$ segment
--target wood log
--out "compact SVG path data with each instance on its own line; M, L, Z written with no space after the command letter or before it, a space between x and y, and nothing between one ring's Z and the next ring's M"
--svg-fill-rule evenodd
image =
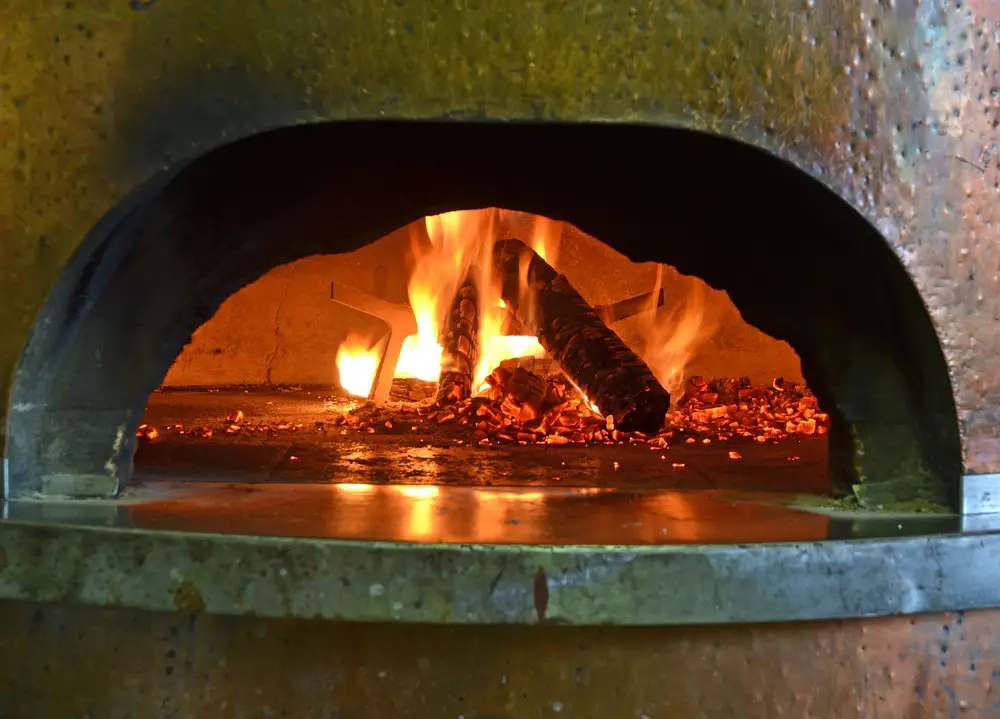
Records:
M437 396L438 403L449 404L469 398L473 393L472 383L479 355L479 339L478 294L474 279L474 271L470 270L465 281L457 293L440 335L439 342L443 349Z
M592 308L607 326L647 311L661 307L664 303L664 291L661 287L653 304L654 292L647 292L607 305L596 305ZM504 322L502 328L503 334L512 335L520 335L529 334L513 314L508 311L504 316Z
M502 298L520 322L536 334L541 344L603 414L612 416L617 427L624 431L640 431L653 434L661 428L670 405L670 395L660 384L644 361L628 348L563 276L520 240L512 239L498 242L494 249L494 259L502 286ZM521 290L522 262L527 262L527 292Z

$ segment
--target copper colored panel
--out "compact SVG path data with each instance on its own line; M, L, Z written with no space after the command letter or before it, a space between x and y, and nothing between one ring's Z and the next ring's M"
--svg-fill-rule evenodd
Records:
M0 602L0 705L10 717L98 717L138 719L157 717L308 717L323 719L384 716L405 719L538 719L568 716L583 719L636 718L772 719L779 716L839 719L985 717L997 716L1000 614L999 610L834 622L691 628L462 627L276 620L115 610L8 601Z

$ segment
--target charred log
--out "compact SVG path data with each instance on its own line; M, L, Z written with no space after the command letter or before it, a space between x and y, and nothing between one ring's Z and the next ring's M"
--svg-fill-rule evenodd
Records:
M650 310L662 307L664 303L664 291L661 287L658 293L649 292L634 296L609 305L597 305L592 308L607 326ZM521 335L529 334L512 313L508 312L504 315L503 333L510 335Z
M443 349L441 367L438 385L437 401L444 404L457 402L471 397L473 393L472 383L479 354L479 341L478 294L471 271L456 296L441 333L439 341Z
M670 397L647 366L605 323L564 277L519 239L499 241L494 250L494 258L501 278L503 300L519 321L537 335L540 343L559 363L570 378L604 414L612 416L617 426L624 431L655 433L663 426L665 416L670 407ZM522 292L522 277L526 277L529 293L526 298ZM526 273L521 270L526 262Z

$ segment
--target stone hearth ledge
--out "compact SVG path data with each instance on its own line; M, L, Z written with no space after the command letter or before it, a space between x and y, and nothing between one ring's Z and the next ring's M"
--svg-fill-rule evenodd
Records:
M579 547L415 544L298 539L57 525L7 520L0 523L0 598L200 613L365 621L467 624L679 625L833 619L1000 607L1000 533L734 546Z

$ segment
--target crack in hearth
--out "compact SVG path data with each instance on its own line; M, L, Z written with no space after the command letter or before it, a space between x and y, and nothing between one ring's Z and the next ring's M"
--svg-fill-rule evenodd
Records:
M292 278L290 275L285 282L285 287L281 297L277 305L274 317L274 343L272 351L268 355L266 363L266 369L265 384L273 387L272 376L273 363L277 356L280 345L280 331L279 318L284 305L289 293L292 282Z

